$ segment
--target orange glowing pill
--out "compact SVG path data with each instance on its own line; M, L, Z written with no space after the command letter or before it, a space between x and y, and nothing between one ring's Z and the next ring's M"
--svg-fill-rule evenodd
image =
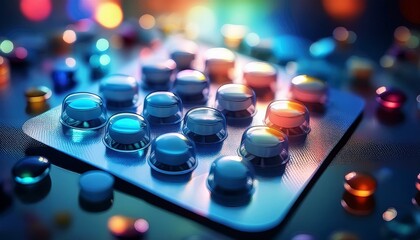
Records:
M377 184L376 181L373 176L370 175L366 173L356 172L353 171L345 175L345 179L344 188L350 193L355 196L362 197L366 197L371 196L375 192Z
M263 62L251 62L247 64L246 64L243 69L243 79L246 84L247 85L253 88L264 88L269 87L274 83L276 82L277 78L277 70L270 64Z
M302 135L306 134L310 131L309 120L309 112L307 108L302 104L294 101L288 100L278 100L274 101L267 107L265 119L265 124L270 127L284 132L288 135Z
M10 70L9 63L8 59L5 58L0 56L0 85L7 84L9 82L10 76Z
M224 48L210 48L205 53L205 71L207 75L209 75L210 79L214 82L229 82L233 79L233 75L235 64L235 60L236 58L234 53L228 49Z

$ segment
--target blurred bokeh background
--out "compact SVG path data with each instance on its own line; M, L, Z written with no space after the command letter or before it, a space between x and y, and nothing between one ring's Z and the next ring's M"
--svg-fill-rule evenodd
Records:
M393 31L399 26L403 25L409 28L419 28L420 24L420 2L413 0L386 1L348 0L335 1L331 0L297 0L291 1L279 0L161 0L25 0L7 1L3 0L0 9L0 32L2 37L12 38L17 35L30 32L49 32L82 19L92 19L103 27L111 29L118 28L124 20L138 21L140 25L145 28L157 27L164 31L169 32L183 31L191 38L218 44L220 33L223 25L228 24L241 25L245 26L249 41L255 42L259 39L273 38L286 35L298 36L313 41L331 35L334 29L340 25L357 34L357 40L355 46L360 47L362 51L375 46L373 57L379 58L393 40Z

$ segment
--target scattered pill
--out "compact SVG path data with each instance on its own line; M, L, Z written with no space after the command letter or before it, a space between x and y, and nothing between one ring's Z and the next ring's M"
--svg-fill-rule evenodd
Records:
M12 173L16 182L25 185L35 184L41 181L46 178L49 174L50 170L50 163L47 158L40 156L28 156L21 159L13 165Z

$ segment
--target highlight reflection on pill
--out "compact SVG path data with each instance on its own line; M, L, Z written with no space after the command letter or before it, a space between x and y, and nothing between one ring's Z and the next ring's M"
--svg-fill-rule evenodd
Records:
M40 182L48 176L50 171L50 163L48 159L44 157L40 156L26 156L15 163L12 169L12 174L16 182L20 184L26 185L35 184Z
M371 175L366 173L358 172L353 171L345 175L345 179L344 188L350 193L355 196L362 197L366 197L371 196L375 192L377 184L375 179Z
M307 103L319 103L323 104L327 101L327 97L328 87L326 83L321 80L317 78L306 75L300 75L293 78L291 82L290 91L291 94L294 99Z

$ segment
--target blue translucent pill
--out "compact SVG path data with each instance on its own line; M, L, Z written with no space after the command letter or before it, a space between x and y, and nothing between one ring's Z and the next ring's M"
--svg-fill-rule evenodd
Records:
M174 81L173 91L181 98L184 103L201 103L207 101L209 92L209 85L210 85L209 81L203 73L199 71L195 70L184 70L179 72L176 76L175 83Z
M207 180L207 186L212 194L219 198L224 198L228 199L229 197L233 198L250 196L254 190L254 174L247 164L243 162L241 157L235 156L224 156L217 159L212 163L209 174Z
M49 174L50 170L50 163L47 158L39 156L28 156L23 158L16 162L12 169L12 174L16 182L25 185L35 184L41 181L46 178Z
M217 143L223 141L227 137L227 133L226 120L224 116L221 112L216 109L211 108L207 107L201 107L197 108L194 108L187 112L184 119L182 128L183 134L196 143L205 144Z
M275 167L284 164L289 160L288 139L287 135L277 130L264 126L255 126L249 128L244 132L238 152L244 159L250 162L255 166L262 167Z
M136 106L138 102L139 92L139 83L134 77L126 75L118 74L114 74L106 77L101 80L99 90L101 95L105 101L107 109L127 108Z
M169 85L173 74L176 67L176 63L171 59L167 59L169 60L157 61L150 63L144 63L142 66L142 77L144 88L149 89L164 90L169 89Z
M106 172L97 170L92 170L94 171L89 171L82 174L79 179L80 195L83 199L89 202L103 202L107 200L112 198L113 192L114 179L113 176Z
M85 92L81 92L75 93L69 95L63 100L60 121L64 126L71 128L83 130L90 130L97 129L103 127L106 123L106 118L107 118L105 105L103 104L103 100L98 96L94 94Z
M105 131L105 135L103 139L103 143L110 149L117 151L124 152L133 152L142 150L146 148L150 145L150 127L148 122L141 116L137 114L133 113L119 113L111 116L106 126Z
M182 102L180 98L171 92L162 91L158 91L149 94L145 97L143 111L143 116L152 124L174 124L180 122L182 119Z
M158 136L153 142L151 148L151 152L148 161L149 164L152 169L163 174L174 175L186 174L191 172L197 167L198 163L197 158L196 160L195 145L190 140L183 135L178 133L168 133Z
M219 110L228 118L241 119L245 118L249 118L255 115L256 111L256 95L252 89L242 84L225 84L218 89L216 96L215 108Z

